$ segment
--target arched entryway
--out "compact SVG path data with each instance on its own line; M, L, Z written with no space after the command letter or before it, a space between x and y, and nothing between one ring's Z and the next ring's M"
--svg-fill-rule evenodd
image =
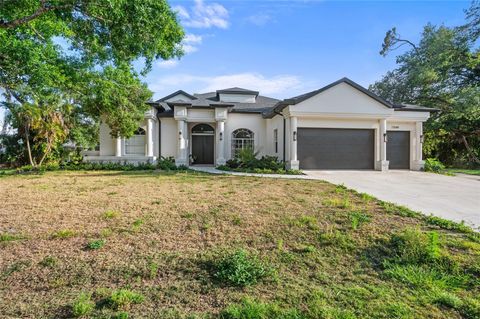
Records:
M215 135L214 128L207 124L197 124L191 129L192 142L191 157L192 155L193 164L214 164L214 153Z

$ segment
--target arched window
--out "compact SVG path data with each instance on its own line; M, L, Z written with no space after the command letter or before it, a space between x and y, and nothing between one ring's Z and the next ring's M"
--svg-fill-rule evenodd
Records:
M125 154L128 155L145 155L145 150L146 146L145 137L146 133L144 129L140 127L134 132L134 135L128 139L125 140Z
M233 158L237 157L239 151L243 149L250 149L254 150L254 133L251 131L247 129L243 128L236 130L232 132L232 139L231 143L232 149L232 156Z
M209 135L214 134L214 130L210 125L206 124L196 124L192 129L192 134L207 134Z

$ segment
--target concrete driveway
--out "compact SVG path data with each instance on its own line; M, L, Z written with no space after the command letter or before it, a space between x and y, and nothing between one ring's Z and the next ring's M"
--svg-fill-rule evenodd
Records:
M376 171L321 171L305 170L305 174L314 179L321 179L336 184L343 184L347 187L370 194L382 200L402 205L414 210L459 222L463 221L474 227L480 227L480 176L462 175L448 176L430 173L411 171L391 171L383 173Z

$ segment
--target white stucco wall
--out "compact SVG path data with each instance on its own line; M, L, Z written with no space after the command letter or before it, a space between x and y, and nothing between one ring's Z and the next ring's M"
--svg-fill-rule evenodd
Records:
M161 152L161 156L166 157L176 157L177 153L177 142L178 138L177 125L177 121L173 118L161 118L160 122L161 136L160 146Z
M225 102L231 102L250 103L255 103L256 96L254 95L240 94L219 94L219 97L220 101Z
M115 155L115 146L116 148L115 140L111 137L110 133L111 131L107 124L106 124L102 122L100 125L99 137L100 147L100 156L111 156Z
M250 130L254 132L254 139L255 151L259 151L259 156L266 155L266 120L259 114L235 113L230 113L227 120L225 124L226 148L225 153L226 159L230 159L232 154L231 149L231 140L232 132L237 129L241 128L245 128Z
M363 116L373 116L375 117L393 115L394 111L364 93L345 83L341 83L308 99L295 105L289 106L289 110L291 114L298 113L310 114L315 113L322 113L325 117L329 114L344 114L345 117L350 117L356 114Z
M284 135L284 121L282 116L276 116L271 119L267 119L266 122L265 146L265 152L267 155L276 156L279 160L283 160L283 149L284 139L283 141ZM277 129L278 133L278 152L275 152L274 135L274 130Z

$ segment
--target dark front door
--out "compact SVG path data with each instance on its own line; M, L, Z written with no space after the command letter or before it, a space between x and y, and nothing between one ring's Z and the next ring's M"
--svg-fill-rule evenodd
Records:
M214 164L214 135L192 135L192 150L193 164Z
M387 131L387 159L389 162L389 169L410 169L410 131Z
M323 128L298 128L298 136L297 149L300 168L305 169L374 169L374 130L370 129L345 129Z

